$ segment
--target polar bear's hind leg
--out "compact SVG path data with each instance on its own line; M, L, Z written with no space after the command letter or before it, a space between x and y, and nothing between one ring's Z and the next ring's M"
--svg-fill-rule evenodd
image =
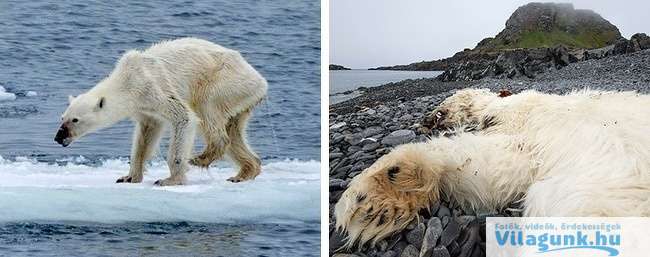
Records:
M231 142L230 146L227 150L228 155L237 163L240 169L237 175L227 180L235 183L247 180L253 179L261 173L261 162L259 158L250 148L246 140L246 129L247 123L251 115L252 107L235 116L228 122L227 129Z
M190 164L200 167L206 168L213 162L222 158L231 141L226 131L224 118L216 117L221 113L217 111L209 111L200 114L200 129L203 135L206 145L202 153L194 157L190 160Z

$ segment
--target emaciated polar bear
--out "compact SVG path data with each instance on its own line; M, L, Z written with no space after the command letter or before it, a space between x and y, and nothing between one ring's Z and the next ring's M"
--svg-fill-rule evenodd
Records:
M267 82L238 52L204 40L191 37L158 43L143 51L131 50L123 55L110 75L87 92L69 99L70 105L62 116L62 124L54 140L65 147L86 134L128 118L133 119L137 124L134 134L129 175L117 179L117 183L139 183L143 180L144 163L156 150L164 125L171 126L171 139L167 160L171 174L169 178L159 180L155 183L162 186L183 184L190 164L206 167L226 153L241 167L238 174L228 180L234 182L253 179L260 173L261 167L260 159L251 150L246 141L245 134L246 125L253 108L266 96ZM188 159L193 145L196 123L198 123L206 143L203 153Z
M433 138L429 142L403 145L382 157L353 180L335 207L337 227L348 233L348 247L356 243L373 243L403 228L417 216L418 211L439 200L443 193L458 202L464 209L480 211L499 211L516 201L522 201L524 216L650 216L650 114L650 96L632 92L606 92L585 90L565 95L553 95L530 91L502 98L486 90L462 90L443 102L432 114L436 127L477 125L477 133L461 133L450 138L442 137Z

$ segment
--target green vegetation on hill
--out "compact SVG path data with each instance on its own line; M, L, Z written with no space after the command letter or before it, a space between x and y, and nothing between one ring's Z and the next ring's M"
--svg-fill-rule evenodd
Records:
M608 31L597 33L588 30L573 34L559 29L555 29L551 31L529 31L521 33L513 42L502 42L505 40L495 39L485 45L495 49L528 48L553 47L559 45L564 45L568 47L576 48L589 49L605 47L611 42L617 39L619 36L616 32Z
M618 40L622 38L618 29L612 24L593 11L589 10L574 9L571 4L544 3L530 3L518 8L509 18L506 22L506 26L496 37L483 40L476 46L480 49L498 49L554 47L558 45L563 45L570 48L588 49L599 48L613 44Z

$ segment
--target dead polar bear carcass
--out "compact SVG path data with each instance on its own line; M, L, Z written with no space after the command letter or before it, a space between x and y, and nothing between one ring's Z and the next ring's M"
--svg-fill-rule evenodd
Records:
M261 167L260 159L251 150L246 141L245 128L253 108L266 96L267 82L238 52L201 39L185 38L158 43L143 51L131 50L123 55L110 75L87 92L75 97L70 97L70 104L62 117L62 123L54 141L66 146L86 134L128 118L133 119L137 124L134 134L129 175L118 178L117 182L139 183L143 180L144 162L151 157L157 148L163 126L167 124L171 126L171 139L167 160L171 174L169 178L156 181L157 185L179 185L184 183L189 164L206 167L226 153L241 167L238 174L228 180L234 182L253 179L260 173ZM195 122L199 125L207 146L202 153L188 160L194 142Z
M476 125L480 130L475 133L460 133L452 138L438 137L426 143L409 144L401 146L381 158L353 180L336 205L335 212L337 227L346 231L348 235L347 247L357 243L375 242L403 228L416 217L419 210L426 208L443 194L449 196L467 210L486 211L498 211L515 201L522 201L525 216L650 216L650 116L647 112L650 108L650 96L631 92L605 92L584 90L566 95L553 95L529 91L503 98L486 90L463 90L444 101L432 114L436 127Z

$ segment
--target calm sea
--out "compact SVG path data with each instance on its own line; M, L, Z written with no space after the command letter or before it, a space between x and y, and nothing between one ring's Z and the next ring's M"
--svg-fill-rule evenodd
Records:
M318 256L320 249L320 182L320 1L198 0L170 1L27 1L0 1L0 158L0 256ZM159 188L152 185L153 181L169 174L164 160L168 139L163 139L159 156L149 164L144 183L134 185L114 184L116 178L127 173L133 125L128 120L85 137L66 149L53 142L61 114L67 106L67 96L82 93L93 86L110 72L120 55L131 48L143 49L158 41L187 36L199 37L237 50L266 77L269 83L269 99L258 107L248 129L249 141L263 160L263 173L255 181L232 185L224 180L236 172L232 164L225 160L207 170L192 169L189 173L189 186Z
M379 70L335 70L330 72L329 78L330 80L330 103L337 103L351 98L357 95L357 93L342 94L342 93L355 90L360 87L375 87L392 82L396 82L408 79L429 78L435 77L442 73L441 71L401 71Z

